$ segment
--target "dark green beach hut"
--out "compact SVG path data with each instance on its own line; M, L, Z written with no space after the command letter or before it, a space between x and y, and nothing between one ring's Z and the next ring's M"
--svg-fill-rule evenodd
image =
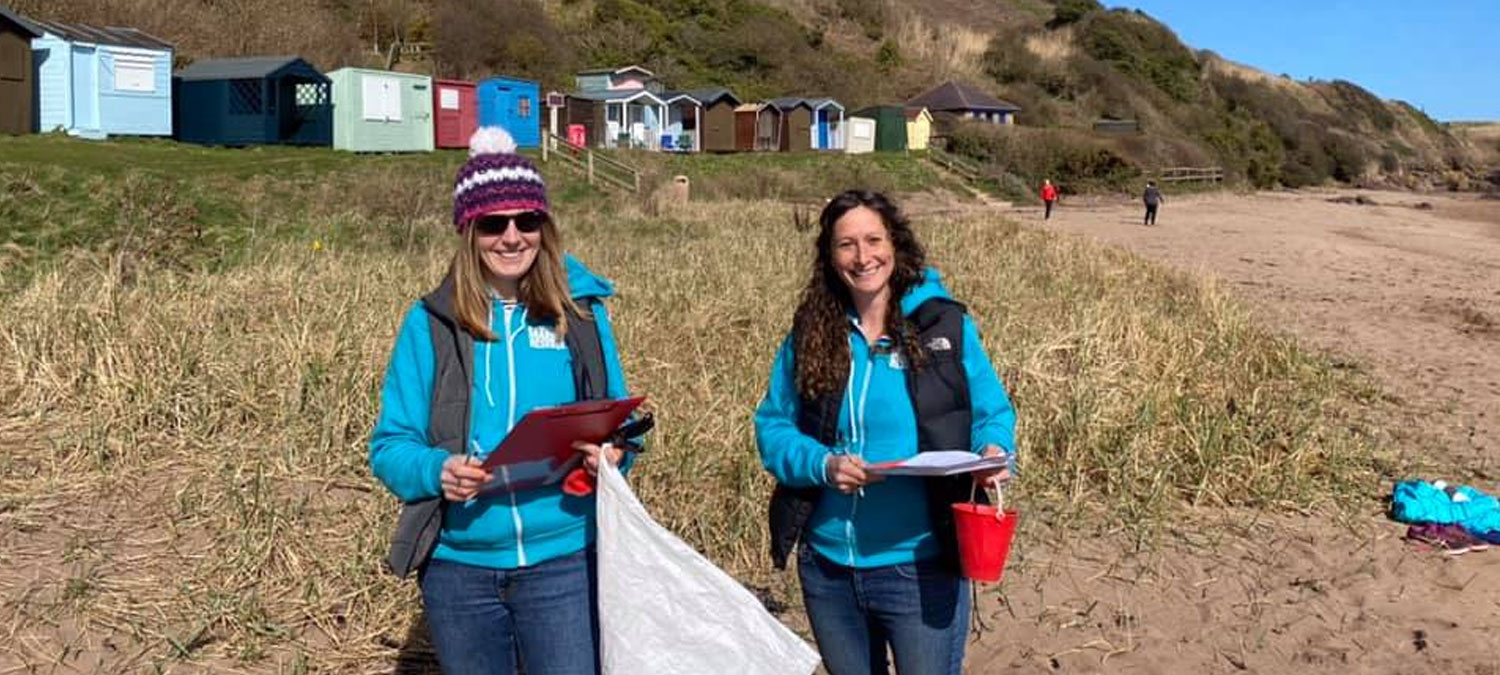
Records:
M904 151L908 148L906 111L904 105L878 105L865 108L854 113L854 116L869 118L876 120L875 150L880 151Z

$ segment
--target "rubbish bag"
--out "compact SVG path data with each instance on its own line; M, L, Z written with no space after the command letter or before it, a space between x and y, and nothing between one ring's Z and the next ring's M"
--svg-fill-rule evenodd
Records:
M750 591L651 518L614 465L601 461L597 497L598 520L597 551L601 667L604 675L697 675L714 674L761 675L808 675L820 661L816 651L768 612Z

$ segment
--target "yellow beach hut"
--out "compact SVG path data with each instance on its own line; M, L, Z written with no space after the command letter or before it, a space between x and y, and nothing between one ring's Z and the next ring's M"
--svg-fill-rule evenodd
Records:
M931 135L933 119L929 109L919 106L906 108L907 150L928 150Z

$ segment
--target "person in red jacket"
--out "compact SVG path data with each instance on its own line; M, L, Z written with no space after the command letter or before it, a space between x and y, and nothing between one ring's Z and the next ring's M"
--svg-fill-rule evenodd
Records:
M1041 189L1040 196L1045 206L1044 220L1049 219L1054 205L1058 198L1058 193L1057 189L1050 181L1050 179L1045 179Z

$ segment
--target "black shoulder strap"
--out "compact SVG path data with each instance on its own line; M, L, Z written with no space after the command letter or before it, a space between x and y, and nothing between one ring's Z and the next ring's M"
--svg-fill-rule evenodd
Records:
M567 313L567 329L564 341L572 356L574 385L578 401L608 398L608 377L601 339L597 324L593 317L585 318L568 308Z

